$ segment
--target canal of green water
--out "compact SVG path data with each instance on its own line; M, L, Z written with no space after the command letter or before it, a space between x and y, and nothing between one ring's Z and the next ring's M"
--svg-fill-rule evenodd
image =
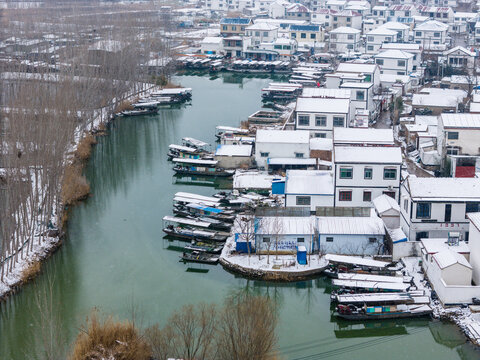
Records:
M182 137L189 136L213 143L216 124L236 126L249 115L261 107L261 89L272 79L226 74L214 78L190 74L177 77L175 81L193 89L193 99L191 105L161 110L157 116L119 119L112 123L109 135L100 139L86 170L93 196L72 210L68 228L68 235L59 251L46 262L40 277L0 305L0 360L25 359L41 346L42 325L37 295L47 288L47 294L39 298L51 299L54 315L60 322L63 334L70 343L93 306L106 314L114 314L120 318L130 317L133 303L144 326L157 322L163 324L173 311L185 304L204 302L220 303L230 293L244 289L268 295L275 299L279 313L278 344L279 352L287 359L418 359L474 359L480 357L480 353L467 344L464 337L454 325L428 319L358 323L340 322L331 317L327 280L321 279L288 284L278 284L247 280L224 271L220 266L188 265L179 262L178 244L163 241L162 217L171 212L173 194L178 191L189 191L209 195L218 190L200 181L192 185L187 179L175 180L166 155L168 144L180 142Z

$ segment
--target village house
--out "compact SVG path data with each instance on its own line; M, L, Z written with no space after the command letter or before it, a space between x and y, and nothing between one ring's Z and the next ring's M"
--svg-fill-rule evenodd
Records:
M359 63L340 63L337 68L337 73L346 73L354 75L355 74L364 76L362 81L366 82L370 82L374 84L374 92L379 87L380 83L380 70L379 66L375 64Z
M223 47L226 57L236 58L243 57L245 52L251 45L251 38L243 36L231 36L223 38Z
M284 18L286 14L286 8L287 8L291 5L288 1L284 0L277 0L273 2L268 6L268 12L269 18L274 19Z
M233 145L222 144L217 146L214 157L217 162L218 160L218 167L227 169L248 168L252 163L252 145L247 144Z
M401 208L401 227L410 240L419 240L425 238L446 238L451 231L459 232L462 239L468 240L468 222L466 214L480 211L480 179L470 178L422 178L410 175L402 183L400 204Z
M330 26L334 29L341 27L348 27L360 30L362 29L362 15L356 11L350 10L343 10L336 13L332 14L330 21Z
M369 128L365 129L353 128L335 128L334 133L333 144L336 146L375 146L390 147L395 146L394 138L392 129L381 129Z
M310 209L314 213L317 207L334 207L334 176L332 171L318 170L287 170L285 184L285 207L302 207Z
M223 38L221 37L205 37L201 42L201 53L207 55L219 55L223 53Z
M295 126L297 130L308 130L313 137L332 138L332 132L335 127L347 127L350 119L350 99L314 98L298 97L296 105L296 121Z
M388 13L388 7L380 5L375 5L371 10L371 16L372 14L373 18L380 19L384 20L384 22L386 21Z
M414 31L414 42L421 45L425 49L429 49L435 47L435 45L445 44L447 41L448 25L442 23L435 20L430 20L415 26Z
M259 49L263 49L269 51L271 51L277 54L279 59L288 61L291 60L293 55L297 52L298 44L296 40L287 38L279 37L272 43L263 43L259 45Z
M323 29L318 25L290 25L289 31L291 39L295 39L297 42L308 43L322 42L324 40Z
M349 126L351 126L352 121L354 120L354 116L357 110L365 110L371 113L374 111L374 104L373 100L374 96L373 91L373 83L363 82L344 82L340 85L340 89L350 90L351 95L350 108L350 122Z
M249 18L223 18L220 22L220 34L225 37L228 37L241 35L245 35L246 28L252 24L252 20Z
M362 207L371 207L373 199L383 194L389 195L398 202L400 190L400 170L402 163L401 149L399 147L351 146L334 146L334 152L335 174L335 206Z
M285 17L286 19L299 20L305 20L310 21L311 12L309 8L304 5L298 3L294 3L287 7L285 11L286 16Z
M470 28L469 23L474 22L477 15L476 13L470 12L457 12L457 10L454 14L454 22L449 24L450 28L449 32L452 33L460 34L465 33L470 30Z
M278 35L278 31L279 27L269 23L259 22L246 27L246 35L251 37L252 39L251 41L253 46L261 45L259 44L263 43L269 43L273 42L277 39Z
M474 32L474 41L476 45L480 44L480 21L478 21L475 23Z
M328 9L339 11L343 11L347 4L347 1L343 0L328 0L327 2L326 0L325 7Z
M413 70L413 59L414 55L404 51L400 50L387 50L381 52L374 56L375 62L380 68L380 74L409 75Z
M329 47L330 51L335 53L352 52L358 51L360 46L360 39L361 31L350 27L340 27L330 31L329 43Z
M399 18L407 18L415 16L420 15L420 14L415 5L411 4L407 4L403 5L391 5L388 10L388 17L390 18L394 18L395 20Z
M309 158L309 142L310 136L308 131L292 130L265 130L259 129L256 134L255 147L255 159L257 167L261 169L268 169L273 165L275 166L290 165L294 168L296 164L302 167L306 167L312 163ZM315 165L315 158L312 165Z
M378 52L381 47L383 43L397 42L398 32L383 27L379 27L366 33L366 53L370 54L374 54L378 53Z
M394 50L400 50L409 53L413 54L412 67L413 71L416 71L420 67L421 61L421 54L422 50L420 44L410 43L383 43L379 51Z
M424 6L419 6L418 9L421 15L430 17L430 19L439 21L448 24L454 22L454 11L449 7Z
M410 26L404 24L399 22L391 21L389 21L385 23L380 27L394 31L397 33L397 42L407 43L409 42L410 30Z
M438 115L444 112L456 112L458 108L458 104L461 102L457 96L445 93L443 97L440 93L435 92L431 94L425 93L418 94L414 94L412 98L412 107L414 111L421 111L419 112L430 111L433 115Z
M444 60L446 65L451 67L456 68L462 69L470 73L474 67L474 62L476 54L465 48L461 46L457 46L453 48L444 52L443 53Z

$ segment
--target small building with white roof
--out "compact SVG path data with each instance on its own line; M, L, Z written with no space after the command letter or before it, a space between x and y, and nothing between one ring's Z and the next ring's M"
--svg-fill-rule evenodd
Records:
M430 49L436 45L445 44L448 32L448 25L435 20L430 20L415 26L414 31L414 42L421 45L425 49Z
M449 114L444 113L439 116L437 136L438 136L438 146L444 156L449 155L472 155L476 156L480 155L480 148L479 144L480 134L480 114L459 113Z
M278 35L279 26L270 23L260 22L256 22L246 28L246 36L252 37L252 45L256 46L262 43L269 43L275 41Z
M400 50L388 50L381 52L374 56L376 65L379 65L381 74L408 75L413 71L413 59L414 55L410 53Z
M411 241L426 238L446 238L451 231L459 232L461 239L468 240L468 226L467 213L480 211L480 178L449 178L417 177L410 174L402 183L400 204L401 210L401 225L402 229Z
M247 168L251 165L252 161L252 145L246 144L237 145L219 144L215 152L215 158L218 162L218 167L229 169L243 168Z
M337 68L337 73L342 73L360 76L363 76L362 82L370 82L374 84L374 90L380 85L380 80L379 76L380 74L380 70L379 66L375 64L359 63L344 63L339 64Z
M256 134L255 147L255 159L257 166L261 169L268 169L270 161L274 159L289 159L294 162L299 160L299 163L304 164L304 160L309 160L309 143L310 135L308 131L296 130L269 130L259 129ZM313 166L315 163L315 159L313 159Z
M333 129L337 127L344 127L348 126L350 119L350 99L308 97L298 97L296 105L296 123L295 125L297 130L308 130L312 137L332 138Z
M335 53L343 53L354 52L358 51L361 43L361 31L350 27L339 27L335 29L330 31L329 44L329 48L330 52Z
M334 152L335 174L335 206L344 207L371 207L373 199L383 194L390 196L398 202L400 191L400 170L402 163L402 156L400 147L348 146L334 146Z
M398 32L383 27L379 27L375 29L370 31L366 35L366 54L376 54L381 47L383 43L388 43L397 42Z
M373 205L377 214L383 221L385 225L388 229L395 229L400 227L400 208L396 200L387 195L383 194L373 199Z
M370 128L366 129L352 128L336 128L334 132L333 142L335 146L395 146L393 131L392 129L380 129Z
M374 111L374 90L373 92L374 84L367 82L366 83L360 82L344 82L340 85L340 89L350 90L351 94L350 109L350 122L349 126L352 126L352 122L354 121L354 116L357 110L365 110L371 113Z
M202 54L211 55L218 55L222 53L223 51L223 38L221 37L206 37L200 42L201 52Z
M334 177L332 171L312 170L288 170L286 174L285 189L285 207L305 207L310 209L313 213L317 207L334 207Z
M443 53L444 60L447 65L454 68L460 68L468 71L473 69L475 56L477 55L473 52L461 46L457 46L444 52Z

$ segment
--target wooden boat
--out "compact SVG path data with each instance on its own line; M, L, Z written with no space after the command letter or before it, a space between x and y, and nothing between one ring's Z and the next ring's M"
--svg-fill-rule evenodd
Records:
M219 256L217 255L211 254L204 252L194 251L190 253L185 251L181 257L181 261L188 262L193 262L209 264L217 264L219 260Z
M370 320L406 318L428 316L432 314L432 308L426 304L414 304L410 305L406 304L393 305L371 306L358 306L351 304L349 305L338 305L336 309L335 315L348 320Z
M332 287L339 289L349 289L357 291L370 292L404 292L410 290L411 284L404 283L390 282L364 281L366 280L350 280L332 279Z
M363 293L341 294L336 294L331 300L339 304L347 305L352 304L357 305L382 305L405 304L430 304L430 298L424 295L424 291L411 291L413 292L390 293Z
M215 245L214 243L210 243L197 241L192 241L192 243L184 247L184 250L193 251L204 252L212 254L219 254L222 250L224 246L222 245Z
M217 168L218 161L214 160L191 159L173 158L172 160L175 164L173 169L177 174L186 175L214 176L221 177L228 177L233 176L235 170L226 170L222 168Z
M232 210L225 210L213 207L206 206L201 204L189 203L190 204L182 205L178 204L174 205L173 212L178 215L186 217L195 216L214 219L220 221L230 223L234 222L235 217Z
M226 134L228 134L231 136L247 136L249 135L249 131L248 129L244 129L232 127L224 126L217 126L216 129L215 137L216 137L218 141Z
M174 158L201 159L206 160L213 160L213 154L202 149L174 144L169 144L169 150L167 154L168 159L171 160Z
M197 220L196 219L180 218L169 216L165 216L163 219L166 225L163 230L167 235L181 239L193 240L194 239L201 239L210 241L221 242L225 241L229 235L229 233L211 230L211 223Z

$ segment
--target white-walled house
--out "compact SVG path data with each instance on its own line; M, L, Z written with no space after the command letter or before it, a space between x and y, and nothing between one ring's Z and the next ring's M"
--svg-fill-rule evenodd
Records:
M246 27L246 36L250 36L252 39L252 45L257 46L262 43L267 43L274 42L278 36L278 31L279 27L269 23L259 22Z
M332 138L332 132L335 127L347 127L350 120L350 99L314 98L298 97L296 105L296 121L295 125L297 130L308 130L312 137L319 137Z
M462 68L466 70L472 70L474 66L475 53L461 46L457 46L453 48L444 52L443 55L445 59L446 64L451 67L458 68Z
M421 45L425 49L429 49L437 45L445 44L448 32L448 25L442 23L435 20L430 20L415 26L414 31L414 42Z
M380 70L379 66L375 64L359 63L344 63L339 64L337 68L337 73L345 73L355 75L363 76L362 82L370 82L374 84L374 92L376 88L377 89L380 84Z
M207 54L218 55L223 53L223 38L221 37L205 37L201 42L201 53L203 54Z
M334 207L334 176L332 171L318 170L287 170L285 184L285 207L304 207L309 208L312 212L316 210L316 207Z
M398 202L400 190L400 170L402 163L401 149L399 147L347 146L334 146L334 153L335 175L335 206L344 207L371 207L373 199L383 194L389 195Z
M460 233L463 239L468 240L468 226L467 213L480 211L480 179L470 178L420 178L410 174L402 183L400 204L401 210L401 227L410 240L419 240L423 238L446 238L449 232L455 231Z
M469 243L468 243L470 250L470 263L473 268L473 272L472 276L474 284L480 285L480 212L477 212L468 214L469 226Z
M414 55L413 60L413 71L417 70L421 63L421 54L422 50L420 45L419 44L411 43L385 43L381 45L380 51L393 50L399 50L410 53Z
M305 159L309 157L309 142L310 136L308 131L294 130L267 130L259 129L256 134L255 147L255 159L257 166L261 169L267 169L269 160L276 158Z
M410 53L399 50L389 50L378 53L374 56L376 65L379 65L381 74L405 75L409 75L413 70L413 61L414 55Z
M383 27L379 27L373 30L372 30L366 34L366 54L376 54L381 47L383 43L397 42L397 36L398 36L397 32Z
M350 90L351 94L350 109L350 121L353 122L356 110L367 110L372 113L374 109L374 105L373 98L374 97L373 90L373 83L363 82L345 82L340 85L340 89Z
M443 156L452 155L470 155L475 156L480 155L480 114L458 113L452 114L442 113L439 118L437 132L437 142L439 151Z
M330 52L338 53L349 52L353 52L358 51L360 44L360 39L361 31L357 29L346 27L339 27L331 31L330 30L329 46Z

